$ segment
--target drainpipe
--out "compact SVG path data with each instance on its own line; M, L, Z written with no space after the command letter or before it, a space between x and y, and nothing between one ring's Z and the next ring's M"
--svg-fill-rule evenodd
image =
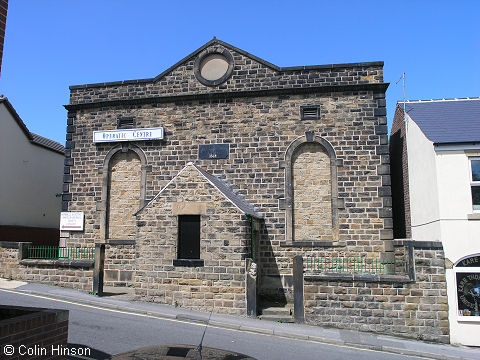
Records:
M255 263L255 252L254 225L255 217L254 217L250 214L246 214L246 216L250 223L251 239L251 258Z

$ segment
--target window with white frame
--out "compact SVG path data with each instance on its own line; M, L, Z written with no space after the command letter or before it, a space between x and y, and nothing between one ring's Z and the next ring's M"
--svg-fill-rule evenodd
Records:
M474 158L470 158L470 163L471 175L470 179L471 185L471 189L473 209L475 211L480 211L480 157L476 157Z

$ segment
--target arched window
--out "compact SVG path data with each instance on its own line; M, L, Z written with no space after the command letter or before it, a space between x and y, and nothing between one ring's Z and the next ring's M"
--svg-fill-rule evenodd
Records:
M334 149L328 141L311 133L307 133L305 137L297 138L288 148L286 154L286 170L285 174L286 194L285 198L286 206L286 242L292 242L298 241L305 242L330 241L336 240L338 235L337 180L337 167Z
M480 317L480 254L476 254L462 259L455 264L454 268L457 294L457 319L461 321L469 321L467 320L477 321Z
M123 146L119 145L110 150L104 159L103 174L102 199L100 208L103 213L101 217L101 235L104 239L127 240L135 240L136 230L136 220L133 215L140 207L144 205L145 199L146 163L146 158L142 150L135 145L125 144Z

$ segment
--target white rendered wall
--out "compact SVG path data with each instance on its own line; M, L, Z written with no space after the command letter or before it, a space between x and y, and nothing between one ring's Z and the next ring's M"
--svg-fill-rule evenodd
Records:
M441 236L446 258L454 263L467 256L480 254L480 220L468 220L467 215L473 213L470 185L470 163L464 150L456 150L445 151L437 150L437 163L439 198L441 225ZM458 317L457 296L455 268L446 270L447 284L447 292L449 304L449 317L451 336L451 343L475 346L480 346L480 339L477 335L480 331L480 318L474 317ZM471 272L472 268L460 268L466 272Z
M1 166L0 175L0 225L12 225L38 227L47 227L58 228L61 205L61 198L54 195L62 192L63 160L65 156L39 146L31 144L24 133L3 103L0 106L0 162Z
M480 254L480 220L468 220L468 215L473 213L470 184L470 164L464 148L457 150L451 145L446 151L439 147L435 148L432 142L425 136L416 123L409 120L407 134L407 140L412 236L413 240L422 241L441 241L444 248L447 263L456 263L461 259L471 255ZM457 344L480 346L480 339L477 335L480 331L480 320L475 317L458 317L457 296L455 268L446 270L448 304L449 308L450 338L451 342ZM467 273L471 270L463 268Z
M407 116L408 121L407 128L408 173L409 179L410 204L411 216L411 227L412 239L419 241L440 241L440 217L438 201L436 159L433 143L425 136L416 123Z
M480 220L467 220L468 215L473 213L470 182L470 163L467 156L463 150L459 151L441 151L437 150L437 180L439 192L439 203L441 223L441 239L443 243L446 258L454 263L466 256L471 254L480 253Z

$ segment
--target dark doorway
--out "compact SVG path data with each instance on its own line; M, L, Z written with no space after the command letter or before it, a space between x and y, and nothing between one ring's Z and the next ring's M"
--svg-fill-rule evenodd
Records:
M178 259L200 259L200 215L180 215L178 218Z

